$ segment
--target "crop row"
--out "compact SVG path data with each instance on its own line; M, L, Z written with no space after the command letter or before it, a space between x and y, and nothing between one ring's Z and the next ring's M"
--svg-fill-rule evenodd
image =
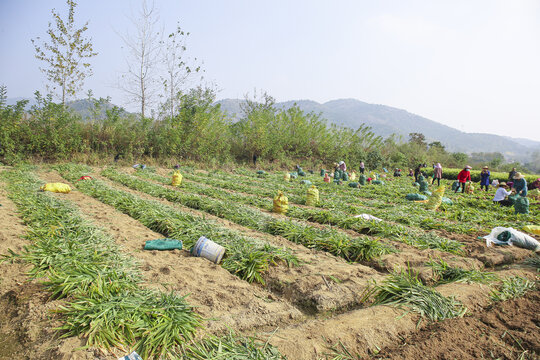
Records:
M192 338L201 320L184 298L172 293L163 293L147 290L140 287L141 276L136 264L115 245L113 240L80 216L75 208L47 193L35 192L42 183L32 174L25 171L11 171L1 173L7 184L8 195L17 206L24 221L29 228L28 237L31 242L21 254L11 254L32 265L30 275L42 279L47 290L56 298L66 298L59 310L63 323L59 328L65 337L78 335L86 337L88 346L109 349L114 347L137 350L144 358L158 357L171 351L176 347Z
M455 195L448 190L447 196L453 199L455 206L441 206L442 211L427 211L417 204L404 200L405 193L416 192L417 188L411 186L411 180L407 178L401 178L393 179L384 186L371 185L365 186L360 190L324 183L320 177L315 175L310 175L306 177L319 187L321 192L325 193L325 206L340 208L346 211L352 211L357 208L376 216L380 216L388 220L416 226L427 230L432 229L443 229L451 232L468 233L476 233L482 231L487 231L496 226L511 226L518 227L534 223L540 222L540 213L526 215L514 214L513 208L502 208L494 205L491 200L492 195L478 192L473 195ZM257 178L251 171L249 179L266 189L270 189L276 186L284 186L289 189L287 193L302 195L303 187L296 182L286 185L279 175L268 175L263 179ZM246 180L245 171L242 171L243 176L233 175L224 175L233 181L240 182ZM384 204L380 205L365 199L366 196L374 196L384 200ZM221 178L223 172L211 173L212 177L217 176ZM358 199L359 194L362 198ZM202 178L199 174L198 178Z
M157 201L143 199L127 192L115 189L98 180L78 181L76 186L80 191L101 201L134 218L152 230L173 238L183 241L186 248L190 248L200 236L205 236L227 249L221 265L230 272L249 282L255 281L264 284L263 273L267 271L269 265L282 261L290 265L296 265L299 261L288 249L275 247L258 239L242 236L237 232L227 228L207 219L180 211ZM89 173L90 169L86 167L77 165L60 165L56 167L61 175L69 181L73 181L84 175Z
M368 221L361 218L356 218L338 210L326 210L307 208L290 205L287 215L293 218L315 222L322 224L328 224L337 226L343 229L351 229L359 233L379 236L403 242L409 245L424 249L436 249L458 254L461 250L462 244L456 241L441 237L433 233L426 233L420 230L413 230L397 224L391 224L386 222ZM226 201L246 204L267 210L271 210L272 206L272 202L267 198L263 198L255 196L238 193L232 193L213 187L204 186L191 182L184 182L182 189L189 192L201 194ZM136 175L150 178L165 184L170 184L170 179L150 172L138 171Z
M250 208L231 201L223 201L210 198L194 193L186 193L166 188L117 171L110 168L103 171L102 175L112 180L120 183L130 188L192 208L204 211L216 216L232 221L240 225L259 231L281 236L293 242L301 244L307 247L329 252L334 255L343 257L347 260L356 262L364 260L369 260L396 250L374 239L364 236L353 237L333 229L322 229L288 220L282 220L256 209Z

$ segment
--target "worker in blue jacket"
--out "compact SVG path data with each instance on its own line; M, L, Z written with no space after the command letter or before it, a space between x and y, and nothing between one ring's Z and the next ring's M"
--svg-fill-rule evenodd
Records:
M490 171L488 170L488 166L484 166L482 169L480 176L481 176L480 187L481 191L482 190L484 186L485 188L486 193L489 189L490 181Z

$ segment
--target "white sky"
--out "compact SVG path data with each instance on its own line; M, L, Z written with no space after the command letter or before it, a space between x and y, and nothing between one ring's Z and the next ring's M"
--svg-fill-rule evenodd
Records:
M483 132L540 140L540 0L483 0L411 1L405 0L351 1L288 0L270 1L248 0L221 0L177 1L155 0L166 33L173 31L177 21L189 33L188 54L203 60L207 80L215 82L220 89L219 98L240 98L254 89L265 90L279 101L307 99L323 102L339 98L355 98L363 101L397 107L467 132ZM52 7L64 12L67 7L64 1L0 0L0 84L8 85L8 97L29 97L36 90L44 90L44 77L39 71L30 39L39 36L45 37ZM140 2L135 0L81 0L75 12L78 23L90 20L88 35L93 38L94 49L100 53L93 61L94 76L86 81L85 89L92 89L96 96L111 96L114 103L133 109L114 85L119 74L126 69L119 32L126 32L131 26L127 16L138 10Z

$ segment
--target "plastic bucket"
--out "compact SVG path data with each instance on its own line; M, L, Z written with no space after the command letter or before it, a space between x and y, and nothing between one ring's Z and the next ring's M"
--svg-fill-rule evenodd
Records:
M221 261L223 256L225 252L225 248L219 245L203 236L201 236L191 251L194 256L198 257L202 257L207 259L217 264Z

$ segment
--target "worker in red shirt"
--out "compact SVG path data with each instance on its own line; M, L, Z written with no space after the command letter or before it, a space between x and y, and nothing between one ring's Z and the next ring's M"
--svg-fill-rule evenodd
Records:
M466 192L465 191L465 185L467 181L471 181L471 178L470 171L472 168L471 166L467 165L463 170L459 172L457 179L462 189L462 193ZM459 187L457 187L455 191L456 194L459 188Z

